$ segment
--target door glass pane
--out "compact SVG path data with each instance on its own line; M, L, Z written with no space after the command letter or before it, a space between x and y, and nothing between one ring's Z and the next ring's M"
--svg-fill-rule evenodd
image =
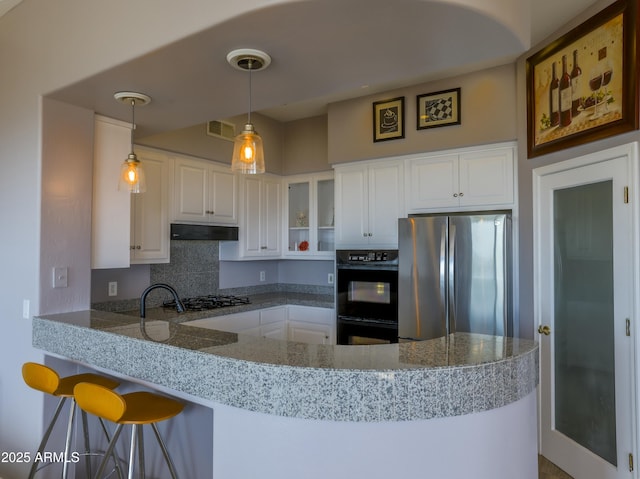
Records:
M289 232L288 247L290 251L308 251L310 238L309 235L309 182L293 183L289 185L289 213L288 218Z
M613 248L612 199L612 181L607 181L554 191L554 239L555 315L553 333L554 343L555 429L585 447L615 466L617 461L616 442L614 362Z
M317 201L318 235L318 251L331 251L335 249L334 242L334 179L320 180L317 184Z

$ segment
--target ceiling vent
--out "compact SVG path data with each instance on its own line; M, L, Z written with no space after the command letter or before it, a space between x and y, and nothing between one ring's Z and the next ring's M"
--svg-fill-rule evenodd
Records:
M215 137L229 141L234 141L235 136L235 125L231 123L222 121L216 121L209 121L207 124L207 135Z

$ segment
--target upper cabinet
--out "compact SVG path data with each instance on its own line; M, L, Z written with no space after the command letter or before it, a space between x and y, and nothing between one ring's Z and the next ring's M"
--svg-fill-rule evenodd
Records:
M276 258L280 256L282 251L281 247L282 181L280 177L269 175L242 175L239 182L240 196L239 237L238 241L224 241L220 243L220 260L230 260Z
M284 230L284 256L299 258L333 258L335 249L334 224L334 184L333 171L315 174L286 177L284 181L284 212L283 216Z
M124 268L129 267L130 255L130 215L131 195L126 191L118 191L118 181L121 165L130 153L131 125L120 121L96 115L94 125L93 193L92 204L92 258L91 265L92 269L115 268Z
M135 151L142 164L146 181L146 193L135 194L118 190L118 180L121 166L130 151L130 124L99 116L95 118L92 223L92 269L117 268L126 268L135 263L161 263L169 261L169 209L171 181L171 159L165 152L136 147Z
M238 203L237 198L238 178L229 168L210 161L187 157L179 156L175 158L173 220L179 222L189 222L201 224L225 224L236 225L238 221Z
M495 207L511 206L514 201L514 145L502 145L496 147L468 149L451 152L447 154L427 155L407 159L405 165L407 189L406 193L407 213L417 213L446 208Z
M131 241L130 264L158 263L169 263L169 238L170 232L169 219L171 183L171 159L166 153L143 148L136 148L136 153L143 167L147 186L145 193L131 195Z
M404 215L403 204L403 162L396 159L387 159L382 161L366 162L335 167L335 195L336 207L335 211L336 243L337 247L360 247L397 248L398 234L397 219Z

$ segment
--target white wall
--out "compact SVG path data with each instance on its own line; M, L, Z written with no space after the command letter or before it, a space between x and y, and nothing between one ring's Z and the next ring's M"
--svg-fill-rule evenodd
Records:
M65 251L68 245L58 243L52 244L40 236L41 218L41 96L205 28L248 9L287 1L281 0L252 0L222 3L203 0L165 1L154 0L95 2L80 0L26 0L0 19L0 63L2 67L0 101L0 222L4 227L0 261L6 273L0 282L0 294L2 333L0 340L0 452L35 450L42 434L42 395L24 386L20 373L21 364L27 360L43 360L43 354L31 347L31 320L22 318L24 300L30 301L32 315L39 310L40 258L57 258L57 251ZM0 463L0 475L5 479L25 477L29 465ZM83 285L64 292L76 302L88 301ZM51 217L44 222L54 226L61 217ZM135 85L114 85L114 91L130 88ZM136 31L135 40L121 32ZM88 157L86 169L81 175L91 170L91 163ZM72 258L79 269L84 260ZM68 231L68 237L73 238L74 231Z

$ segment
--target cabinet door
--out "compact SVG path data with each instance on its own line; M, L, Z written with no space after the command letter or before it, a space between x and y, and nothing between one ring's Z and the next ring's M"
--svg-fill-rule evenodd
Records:
M243 207L244 242L244 254L250 256L258 256L261 252L261 237L260 233L261 225L261 207L262 185L260 178L256 177L245 177L243 180Z
M310 344L330 344L331 333L331 329L329 325L310 323L306 322L290 321L288 329L288 339L291 341L295 341Z
M261 250L264 255L275 256L280 255L281 249L281 224L280 220L281 216L282 200L282 188L280 180L264 178L263 183L262 216L263 224L261 234Z
M335 184L336 204L335 216L336 242L341 245L368 245L368 199L367 192L368 172L365 166L353 168L345 167L336 170Z
M285 322L278 323L273 323L265 325L260 327L260 336L271 339L283 340L287 340L287 327Z
M210 216L211 221L217 224L237 224L238 220L237 215L238 206L237 205L237 188L238 180L236 175L230 171L223 171L222 169L212 168L209 170L210 176L209 188L210 198L209 202Z
M188 221L201 223L209 221L210 213L207 190L208 190L208 165L202 162L184 158L177 158L175 164L175 178L174 185L175 189L174 202L174 219L180 221Z
M244 249L243 256L279 256L281 249L280 243L281 185L279 180L262 177L244 177L243 182L243 219L244 231L242 232Z
M368 194L369 202L368 215L369 245L384 247L397 247L398 239L398 218L403 215L402 185L404 180L402 173L403 169L400 162L390 164L370 166L368 174Z
M132 223L131 264L147 263L164 263L169 262L169 176L170 160L165 156L155 153L138 150L137 153L145 173L147 189L145 193L132 195Z
M130 152L130 142L131 134L130 125L104 117L96 116L95 122L93 172L91 269L108 268L129 268L130 254L130 203L132 195L126 191L118 191L117 186L117 180L120 173L121 164Z
M406 183L408 187L407 198L407 208L409 213L427 209L454 206L458 206L459 202L458 169L458 154L424 158L411 159L407 162Z
M459 180L461 194L459 198L461 206L474 205L508 204L513 202L514 196L513 187L514 181L513 176L514 172L513 161L513 148L501 148L497 149L476 152L464 153L460 155Z

